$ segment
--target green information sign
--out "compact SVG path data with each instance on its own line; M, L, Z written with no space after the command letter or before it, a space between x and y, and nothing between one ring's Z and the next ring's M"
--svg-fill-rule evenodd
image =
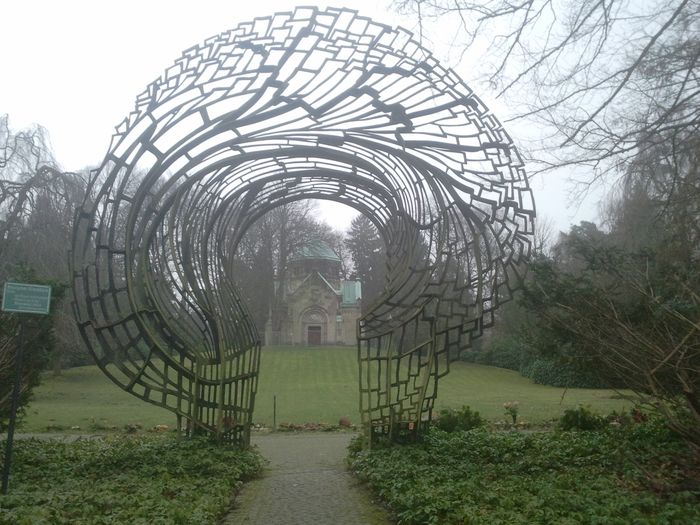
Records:
M48 314L50 305L51 291L51 286L5 282L2 304L2 311L21 313L44 314Z

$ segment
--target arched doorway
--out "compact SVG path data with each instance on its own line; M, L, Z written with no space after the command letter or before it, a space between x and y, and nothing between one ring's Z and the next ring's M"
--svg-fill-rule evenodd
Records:
M311 346L318 346L328 344L328 314L320 308L316 307L311 307L303 313L300 320L301 324L301 333L304 334L304 344Z
M307 327L307 339L306 344L310 346L319 346L326 343L323 339L323 326L321 325L309 324Z

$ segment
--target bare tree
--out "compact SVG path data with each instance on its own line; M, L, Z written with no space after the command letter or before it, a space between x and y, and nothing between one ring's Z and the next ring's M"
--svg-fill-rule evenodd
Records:
M73 212L83 197L86 184L84 177L80 174L61 172L52 155L46 130L39 126L13 133L9 128L8 115L0 118L0 260L4 263L30 257L37 263L44 263L45 277L62 278L67 277L66 253ZM58 257L48 261L45 257L33 257L28 251L30 244L35 249L48 249L46 242L52 244ZM56 228L63 230L57 239ZM61 275L55 275L57 264ZM35 235L41 235L43 239L38 239Z
M544 217L539 219L535 225L533 240L533 256L544 255L548 255L552 249L555 235L555 229L554 224L550 217Z
M82 201L87 183L82 174L62 172L54 159L46 130L40 126L18 131L10 130L8 115L0 116L0 281L31 275L41 280L49 280L60 286L68 286L67 254L70 244L73 215L78 204ZM60 355L81 347L81 343L74 325L68 302L64 299L55 310L54 321L56 348L62 350L54 356L55 363L61 365ZM13 345L2 344L6 350ZM6 337L13 337L9 331Z
M474 53L480 57L481 76L516 113L512 120L534 122L542 128L542 138L525 151L530 161L541 170L573 165L589 169L588 184L626 165L639 156L663 143L673 143L676 150L683 149L689 137L697 135L700 113L700 78L697 71L700 54L700 3L696 0L653 0L646 2L616 0L396 0L397 9L417 16L421 35L428 34L434 21L459 20L460 31L455 45L462 47L463 54Z

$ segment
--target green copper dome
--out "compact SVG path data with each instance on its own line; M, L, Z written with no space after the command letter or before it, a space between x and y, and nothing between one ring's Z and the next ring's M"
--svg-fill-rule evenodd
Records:
M314 240L303 246L301 249L294 253L290 260L319 259L341 262L340 258L332 248L328 244L321 240Z

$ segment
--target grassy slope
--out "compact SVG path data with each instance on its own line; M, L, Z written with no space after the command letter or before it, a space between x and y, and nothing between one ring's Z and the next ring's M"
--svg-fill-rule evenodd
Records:
M273 396L277 395L277 422L319 422L336 423L340 416L349 416L353 422L358 422L357 366L355 349L344 347L314 348L277 348L263 349L259 388L256 400L256 422L272 424ZM174 425L175 417L168 411L141 401L120 389L105 377L96 366L66 370L60 378L48 375L37 389L22 430L34 432L46 431L48 425L79 426L81 431L90 431L97 427L122 426L129 423L137 423L147 428L159 424ZM589 404L597 411L603 413L622 408L625 404L609 390L569 389L562 400L563 389L536 385L512 371L466 363L455 363L449 375L441 381L437 407L457 407L467 404L478 410L489 420L503 419L502 403L519 400L521 416L527 421L538 422L557 417L567 408L581 404Z

